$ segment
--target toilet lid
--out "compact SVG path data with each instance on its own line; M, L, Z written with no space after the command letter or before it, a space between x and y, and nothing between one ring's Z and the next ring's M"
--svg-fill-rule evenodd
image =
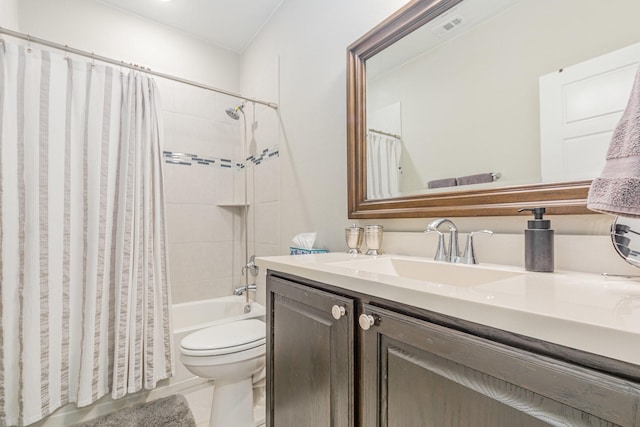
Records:
M266 339L266 327L265 323L257 319L248 319L212 326L193 333L185 337L181 342L181 347L189 353L205 355L223 354L237 352L257 347L265 343Z

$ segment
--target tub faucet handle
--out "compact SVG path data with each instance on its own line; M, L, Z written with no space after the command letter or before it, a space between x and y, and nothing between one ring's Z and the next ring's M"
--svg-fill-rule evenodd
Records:
M255 255L251 255L246 265L242 267L242 274L244 277L245 273L245 272L249 272L253 277L257 276L259 269L259 268L255 263Z

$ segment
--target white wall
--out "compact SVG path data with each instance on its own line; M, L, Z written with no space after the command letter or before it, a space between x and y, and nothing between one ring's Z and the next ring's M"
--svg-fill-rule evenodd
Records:
M6 28L12 30L17 31L19 30L18 19L18 14L17 10L18 0L0 0L0 27Z
M261 87L262 83L273 85L270 79L263 80L263 69L271 75L275 63L279 64L279 99L281 119L280 140L280 213L279 224L273 224L280 229L280 253L287 254L292 237L300 232L318 231L317 246L337 250L344 249L343 227L347 225L346 160L346 50L347 46L406 2L405 0L286 0L244 54L242 63L244 87Z
M239 91L239 58L237 54L210 45L185 34L104 5L94 0L20 0L18 4L18 14L21 32L38 37L130 63L146 66L156 71L171 74L235 92Z
M317 246L336 251L346 250L343 228L353 222L382 224L388 231L423 231L431 219L381 220L352 221L348 219L347 211L346 120L346 47L402 5L405 1L363 0L286 0L242 57L243 84L258 86L262 78L261 70L271 70L275 61L279 64L279 98L281 119L280 198L280 218L275 227L280 229L280 254L286 254L292 237L297 233L308 231L318 231ZM572 235L607 235L612 217L605 215L590 215L548 216L557 234ZM526 227L527 215L504 217L482 217L454 218L455 222L463 232L489 228L497 233L521 234ZM490 239L485 250L499 254L506 249L494 243L500 239ZM613 250L612 246L604 245L601 249L608 255ZM620 259L619 268L624 271L628 266ZM434 243L425 238L424 245ZM578 238L574 244L580 245Z
M21 0L19 11L21 31L101 54L134 61L164 72L172 73L230 90L236 89L262 99L273 100L280 105L279 116L267 108L255 112L257 120L250 118L249 141L251 153L279 143L280 159L261 169L250 172L250 181L261 187L249 195L252 201L250 231L252 251L260 255L287 254L291 239L297 232L318 231L317 246L336 251L345 249L343 227L348 225L346 195L346 47L402 5L405 0L354 0L347 2L336 0L286 0L240 59L232 54L181 34L91 1L73 0ZM607 234L610 218L603 215L582 215L551 218L556 232L564 234ZM526 227L526 217L456 218L456 222L463 232L487 227L499 233L520 233ZM369 220L362 223L381 223L387 230L406 231L421 231L430 219L408 220Z

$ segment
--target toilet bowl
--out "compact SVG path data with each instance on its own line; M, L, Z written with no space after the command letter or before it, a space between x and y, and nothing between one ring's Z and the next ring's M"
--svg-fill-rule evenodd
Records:
M261 371L265 365L266 337L266 324L258 319L248 319L218 325L203 329L186 336L180 343L181 363L194 375L214 381L213 401L209 427L255 427L253 412L253 375Z

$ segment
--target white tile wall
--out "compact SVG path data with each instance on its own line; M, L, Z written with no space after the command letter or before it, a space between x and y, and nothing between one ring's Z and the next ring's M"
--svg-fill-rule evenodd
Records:
M164 150L192 154L207 158L227 158L233 161L234 168L221 168L214 165L205 166L194 163L190 166L164 163L166 212L169 244L169 264L173 303L230 295L234 287L245 283L240 273L244 262L244 233L243 208L222 207L218 204L244 202L244 171L235 167L235 163L243 161L243 120L234 121L226 115L225 110L240 103L231 97L173 82L157 79L162 99L165 134ZM278 245L280 225L279 204L279 157L270 157L259 165L247 164L249 213L249 256L259 251L273 255ZM254 107L249 103L244 111L247 117L247 138L250 145L249 155L278 147L278 120L274 111L266 107Z
M279 243L280 231L280 205L278 201L272 201L274 202L256 203L255 211L256 215L255 228L256 228L255 241L258 243L274 245Z
M218 147L222 146L219 141L216 141L216 127L218 124L211 120L191 115L179 113L172 113L174 127L175 139L170 151L181 151L202 156L210 155L214 155L214 144Z
M266 272L261 271L259 275L257 276L256 281L257 286L256 299L257 302L264 305L266 304ZM272 245L256 243L256 256L274 256L281 255L280 250L279 244Z
M220 242L233 241L233 232L234 214L227 209L221 209L215 205L205 204L194 204L172 203L166 206L167 221L171 226L168 231L170 241L174 243L183 243L205 241Z
M236 192L233 184L229 184L236 181L236 175L233 170L221 168L214 168L213 175L214 173L214 181L220 184L225 183L225 185L215 185L214 192L217 203L223 204L236 202Z
M165 185L165 199L167 203L184 204L202 204L215 205L216 201L215 196L215 187L218 185L229 185L233 177L230 173L228 179L221 179L219 183L214 181L214 167L201 167L197 165L188 166L168 164L164 163L164 170L166 174Z
M280 161L267 161L262 164L254 168L254 173L255 203L261 203L277 201L279 200L279 173Z

